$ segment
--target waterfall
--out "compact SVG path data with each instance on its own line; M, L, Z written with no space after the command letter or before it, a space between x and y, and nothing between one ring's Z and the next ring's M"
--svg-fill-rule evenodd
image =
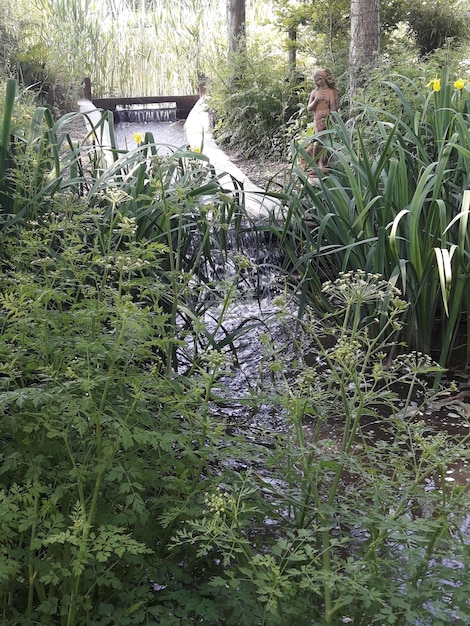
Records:
M167 122L175 122L177 118L177 113L176 102L166 102L164 103L140 104L120 105L116 106L115 117L116 123L132 123L141 124Z

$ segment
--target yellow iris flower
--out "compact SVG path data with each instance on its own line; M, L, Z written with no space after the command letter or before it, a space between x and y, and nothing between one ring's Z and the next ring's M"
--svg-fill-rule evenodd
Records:
M134 132L131 136L131 137L138 145L142 143L143 141L143 135L142 133Z
M441 88L441 80L436 78L428 83L427 86L428 87L432 87L432 88L435 92L439 92Z

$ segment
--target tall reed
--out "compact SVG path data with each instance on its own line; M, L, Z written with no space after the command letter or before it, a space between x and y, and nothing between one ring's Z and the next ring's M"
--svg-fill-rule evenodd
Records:
M218 3L196 0L189 3L141 3L138 7L132 2L95 3L90 0L34 0L40 27L31 35L47 56L46 64L51 76L78 86L86 75L91 78L95 96L165 95L169 94L197 93L199 75L205 71L219 44L225 18Z
M2 123L0 139L0 200L4 211L9 212L11 203L7 194L8 183L5 177L6 172L11 162L11 143L10 132L16 92L16 81L12 79L7 81L4 109L3 123Z

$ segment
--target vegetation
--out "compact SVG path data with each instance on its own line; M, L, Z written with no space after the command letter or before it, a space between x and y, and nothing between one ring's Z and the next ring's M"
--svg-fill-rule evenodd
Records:
M380 28L382 57L398 64L402 63L405 55L408 61L415 61L417 56L427 61L434 52L447 48L453 50L467 43L469 31L468 2L457 0L434 0L430 2L423 0L394 0L387 2L380 2ZM275 0L275 12L279 29L286 39L287 48L294 48L301 63L299 70L304 71L305 67L304 62L311 59L316 65L334 67L337 76L342 77L347 73L350 42L350 20L351 4L350 0L319 0L312 2L285 0ZM398 42L399 54L394 55L394 48Z
M407 71L391 72L389 59L371 76L358 102L347 102L319 139L329 155L329 175L314 181L300 165L309 139L304 107L309 81L259 46L248 46L240 73L212 72L208 90L219 120L218 135L248 153L257 145L283 158L291 146L292 175L283 188L273 184L266 193L282 202L285 214L260 223L247 216L243 186L216 172L202 149L183 146L163 156L152 134L142 132L133 151L116 148L112 116L105 111L82 142L73 141L67 125L81 114L58 115L68 97L63 91L61 105L32 107L30 92L8 78L0 96L0 618L7 626L136 626L145 624L255 626L451 624L468 621L470 554L466 531L470 501L468 413L452 432L426 414L451 399L455 386L443 367L454 364L460 341L468 364L470 161L469 86L459 60L443 63L439 53L426 65L411 64ZM6 20L2 61L55 90L65 83L73 93L85 67L100 89L136 90L157 58L149 51L147 71L132 62L147 49L151 30L168 29L169 11L153 22L158 6L139 4L126 25L109 20L111 39L101 36L94 4L45 3L21 24ZM202 5L194 3L194 31L186 30L187 46L176 40L178 53L192 58L174 84L194 87L200 69ZM269 285L262 285L266 240L274 241L280 261L271 260ZM246 374L242 357L247 345L259 345L255 366ZM130 64L118 68L119 53L111 47L117 32ZM109 129L111 148L100 146L105 124ZM47 14L53 29L46 28L33 30ZM179 25L181 7L172 6L172 20ZM272 293L269 308L263 305L263 287ZM245 298L256 304L247 310L239 305ZM170 77L161 69L166 91Z
M209 0L195 0L188 2L132 2L117 0L107 3L88 0L36 0L32 3L21 0L13 4L0 0L0 32L4 33L3 59L0 55L0 76L16 76L24 86L33 86L47 104L61 112L73 110L84 78L90 76L94 97L110 96L159 95L197 93L200 81L211 74L212 64L216 66L224 55L225 13L220 3ZM247 13L249 19L258 23L265 19L265 3L255 3ZM263 6L263 16L258 15Z
M218 143L246 156L285 158L288 151L291 140L305 122L305 107L308 100L308 84L302 74L290 75L286 65L280 65L274 56L267 51L254 48L245 53L233 58L230 67L221 66L218 71L217 78L211 86L208 98L212 109L216 112L216 122L213 131ZM234 88L234 72L236 76L236 88Z
M121 0L100 3L89 0L19 0L14 3L0 0L0 32L3 36L0 54L0 75L6 78L14 76L26 87L32 86L54 112L73 111L84 77L90 77L95 96L157 95L171 93L197 93L200 82L217 82L218 71L226 59L226 17L222 5L212 0L194 0L176 3L158 1L136 2ZM274 0L268 3L255 0L246 4L248 44L252 54L255 48L269 57L271 65L284 74L289 50L294 51L296 60L290 70L311 76L313 66L333 66L343 92L347 91L347 73L349 41L349 0L319 0L314 3ZM414 63L417 57L427 61L434 52L444 48L454 51L468 42L468 2L436 0L432 2L395 0L381 5L382 56L393 64Z
M399 160L422 159L421 177L394 189L394 194L409 192L409 219L441 204L442 181L460 184L468 175L455 134L468 132L464 110L450 109L443 75L440 92L430 87L421 110L411 130L406 115L392 121L368 107L363 119L374 117L376 133L364 134L362 123L348 133L341 122L324 139L332 154L330 182L314 188L300 171L293 175L288 218L277 235L291 262L290 276L268 317L228 320L254 262L235 246L249 227L240 188L235 194L225 189L204 154L182 148L162 157L151 135L142 136L135 151L112 150L112 163L106 166L99 142L101 124L113 122L106 113L82 145L75 145L65 130L71 114L55 121L45 108L36 109L28 128L11 134L17 86L9 80L3 110L1 260L0 498L1 508L0 612L8 625L42 623L70 626L147 623L236 625L448 623L468 615L469 551L461 530L468 512L468 484L446 480L468 453L468 436L454 437L422 420L415 409L430 402L433 382L442 369L423 353L392 350L412 319L421 322L409 292L422 289L417 282L402 282L409 305L394 286L404 272L384 278L373 273L372 259L379 259L377 236L367 232L379 218L359 209L380 202L399 202L385 184L391 175L404 177ZM399 216L390 232L383 216L381 244L390 239L382 269L415 257L427 242L398 235L408 213ZM258 376L242 390L232 388L240 346L257 328L263 349ZM455 194L447 194L458 219L428 224L435 248L456 237L451 261L466 262L468 248ZM351 206L354 199L367 241L335 244L332 216L319 208ZM265 405L285 424L277 432L264 428L261 437L245 436ZM347 269L340 256L352 259L353 271L324 280L328 267ZM245 420L221 413L222 407L242 406ZM452 283L443 301L451 312L457 299ZM301 206L315 225L306 230L299 219ZM426 177L426 168L441 178L434 188ZM325 302L329 314L318 317L318 300ZM332 222L329 248L320 242ZM301 298L291 289L294 275L298 277ZM455 283L466 280L460 268Z
M443 366L447 365L452 346L456 346L461 324L467 321L468 302L469 252L468 225L470 172L469 167L469 91L462 79L451 78L447 69L426 87L399 77L415 97L412 105L396 81L381 81L381 91L385 99L397 98L399 112L362 104L362 113L355 118L352 128L337 115L322 142L331 154L329 175L316 186L311 184L302 168L297 169L300 184L294 180L285 198L289 207L286 222L279 227L274 226L287 249L288 269L292 267L304 278L296 286L304 301L318 302L318 286L324 278L334 279L340 271L363 269L383 276L398 286L411 305L407 317L405 343L427 354L433 354ZM465 361L469 360L468 329L463 331L467 349ZM305 142L297 147L305 159Z

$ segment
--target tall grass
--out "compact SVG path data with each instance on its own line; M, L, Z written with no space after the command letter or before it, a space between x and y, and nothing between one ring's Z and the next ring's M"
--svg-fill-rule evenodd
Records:
M125 0L108 3L85 0L35 0L30 16L35 25L26 29L21 19L21 12L16 15L24 49L30 60L44 65L49 80L61 82L63 88L79 85L85 76L90 76L95 96L161 95L197 93L201 75L208 75L224 53L226 42L226 18L223 6L214 0L192 0L188 2L173 2L135 3ZM260 20L259 5L266 3L255 2L248 9L248 19L255 29Z
M10 131L16 92L16 81L12 80L7 81L3 118L3 122L1 127L0 144L0 200L4 207L4 210L9 211L9 201L7 195L7 182L5 178L5 173L11 162L10 137Z
M388 81L381 86L400 102L401 112L397 115L386 110L364 106L362 113L347 124L337 115L332 116L332 125L320 139L331 156L329 174L314 185L301 169L297 170L299 180L286 195L289 210L286 223L278 232L291 260L296 259L293 269L303 277L296 287L304 300L318 301L317 285L320 280L334 278L340 270L358 269L380 274L395 284L410 303L405 336L408 344L428 354L432 352L443 365L447 364L458 339L462 322L466 322L468 311L469 257L470 245L468 225L470 176L470 123L468 113L469 90L449 77L448 69L444 69L439 81L426 86L413 84L414 93L421 94L420 104L412 106L396 83ZM294 149L305 158L304 145ZM466 360L470 356L467 336Z

